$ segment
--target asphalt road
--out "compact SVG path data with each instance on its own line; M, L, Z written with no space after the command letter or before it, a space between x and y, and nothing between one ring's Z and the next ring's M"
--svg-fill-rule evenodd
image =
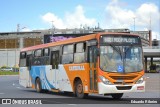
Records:
M54 106L59 106L57 107L63 106L61 107L74 106L80 106L97 107L97 103L99 107L100 106L106 107L106 103L108 103L107 106L111 105L113 107L122 106L124 107L125 101L130 101L130 98L160 98L160 74L158 73L154 74L145 74L145 76L149 77L146 81L146 92L144 93L127 93L123 95L122 100L119 100L123 103L121 104L116 105L116 104L118 101L113 100L110 96L106 96L94 95L90 95L89 98L85 99L79 99L75 98L73 94L69 93L55 93L51 92L45 93L38 93L33 89L29 88L25 88L19 85L18 80L18 76L0 76L0 98L54 98L54 102L53 101L53 100L47 102L47 103L55 103ZM136 104L136 106L139 105L142 107L145 106L151 106L151 104ZM160 105L156 104L152 104L152 107L157 107ZM135 106L135 104L130 104L129 107ZM76 100L77 104L73 104ZM51 106L48 104L47 104L47 106ZM2 105L0 105L0 107L2 107ZM14 106L13 104L12 107ZM112 104L113 102L114 104ZM4 104L3 106L5 106ZM34 106L36 106L35 104ZM126 104L125 106L127 106Z

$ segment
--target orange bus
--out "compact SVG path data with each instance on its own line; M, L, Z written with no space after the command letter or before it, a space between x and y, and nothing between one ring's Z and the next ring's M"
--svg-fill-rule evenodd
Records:
M42 92L46 90L57 92L72 92L79 98L84 98L88 96L88 94L94 94L111 95L113 98L118 99L122 97L123 93L132 92L144 92L145 90L144 70L143 65L143 54L141 40L139 36L131 34L123 33L111 33L107 32L105 33L101 33L91 34L83 36L72 38L66 40L49 43L39 45L25 48L21 49L20 54L20 59L19 66L20 64L19 78L19 82L22 86L26 87L30 87L34 88L38 92Z

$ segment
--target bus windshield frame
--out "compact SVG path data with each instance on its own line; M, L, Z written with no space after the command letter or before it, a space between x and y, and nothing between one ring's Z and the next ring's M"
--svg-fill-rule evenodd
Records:
M101 35L100 38L100 68L102 71L109 72L125 73L138 72L142 71L143 69L143 59L142 48L141 41L139 36L121 35ZM110 40L107 40L108 39Z

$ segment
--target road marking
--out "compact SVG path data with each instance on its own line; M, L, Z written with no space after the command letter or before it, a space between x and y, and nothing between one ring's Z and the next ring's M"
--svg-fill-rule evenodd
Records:
M16 84L13 83L12 85L14 86Z
M4 93L0 93L1 94L6 94Z
M17 87L15 88L21 89L21 87Z
M77 104L66 104L68 105L77 106Z

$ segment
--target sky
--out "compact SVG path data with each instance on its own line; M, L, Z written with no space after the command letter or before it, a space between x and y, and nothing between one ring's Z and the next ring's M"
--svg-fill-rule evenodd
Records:
M116 28L114 29L123 28L127 28L134 31L134 26L136 31L142 31L151 29L152 31L153 39L160 39L160 0L1 0L0 7L0 32L12 32L17 31L17 24L21 25L20 26L20 31L29 31L41 29L50 29L53 23L55 28L63 29L66 28L75 28L88 27L93 28L97 27L99 22L100 27L104 29L109 29Z

